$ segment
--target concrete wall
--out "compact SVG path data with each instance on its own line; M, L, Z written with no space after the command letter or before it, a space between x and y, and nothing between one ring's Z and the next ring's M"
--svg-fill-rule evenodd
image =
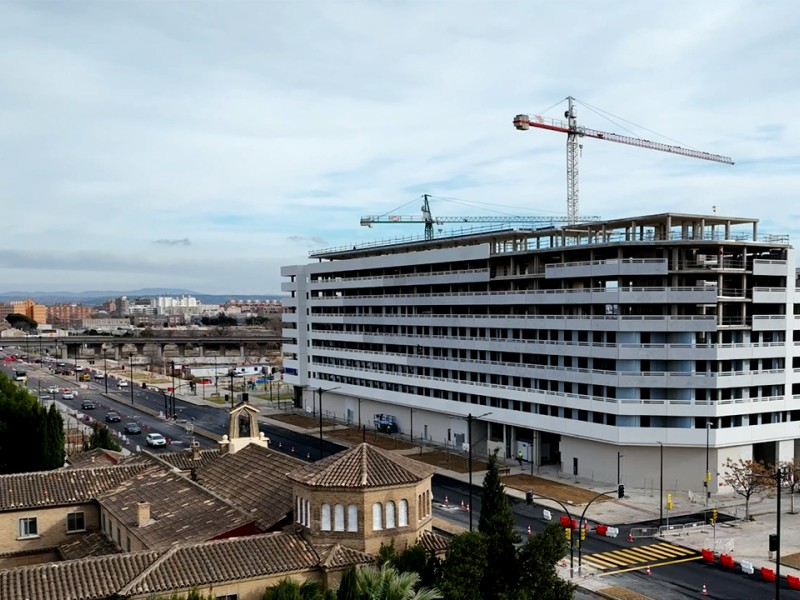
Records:
M72 534L67 534L67 517L68 513L83 512L86 530L99 530L99 512L97 506L93 504L77 504L75 505L19 511L7 512L0 514L0 554L12 552L31 551L58 546L71 540ZM38 533L37 537L19 538L19 519L32 517L36 518Z

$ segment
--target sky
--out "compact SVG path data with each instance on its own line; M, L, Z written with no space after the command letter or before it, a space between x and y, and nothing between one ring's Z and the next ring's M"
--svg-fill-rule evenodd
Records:
M544 130L517 131L511 124L517 112L562 119L568 95L575 98L579 125L732 157L733 166L584 138L580 162L580 215L610 218L675 211L759 218L761 233L789 234L795 244L800 228L797 192L800 187L800 4L792 0L618 1L310 1L0 1L0 199L5 215L0 235L0 291L123 290L165 286L213 294L280 294L280 266L307 263L310 251L423 234L422 224L359 226L364 215L420 215L421 195L430 193L433 216L528 215L566 217L566 135Z

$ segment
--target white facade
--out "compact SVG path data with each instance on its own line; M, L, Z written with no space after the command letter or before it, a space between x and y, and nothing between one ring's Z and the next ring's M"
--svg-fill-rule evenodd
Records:
M622 481L639 488L658 482L663 444L664 478L671 489L701 491L708 457L712 492L721 491L719 475L727 458L754 458L771 464L800 455L800 364L795 255L785 236L761 236L756 220L697 215L664 214L545 230L512 230L313 253L314 264L283 267L283 291L288 292L283 319L285 381L296 386L297 405L316 410L322 388L324 412L371 426L375 412L394 415L403 433L460 446L468 441L466 415L473 414L473 446L481 451L496 448L509 458L519 450L538 464L557 464L565 472L605 482Z

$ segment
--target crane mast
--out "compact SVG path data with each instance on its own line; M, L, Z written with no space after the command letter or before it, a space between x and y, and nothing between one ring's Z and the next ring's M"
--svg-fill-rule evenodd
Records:
M527 130L532 127L565 133L567 134L567 213L570 224L578 223L579 193L579 157L582 146L579 142L579 138L586 137L620 143L710 161L733 165L732 159L728 157L690 149L612 133L600 131L578 126L574 105L574 97L567 97L568 107L565 113L566 122L535 116L531 119L527 114L516 115L512 123L519 130Z

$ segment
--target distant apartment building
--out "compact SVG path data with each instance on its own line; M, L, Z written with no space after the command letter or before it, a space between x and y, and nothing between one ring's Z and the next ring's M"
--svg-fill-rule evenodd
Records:
M241 314L247 316L275 316L282 313L282 305L280 301L270 300L262 300L258 301L252 300L230 300L221 307L225 313L230 315L235 314Z
M105 330L122 329L126 329L131 327L130 319L126 318L116 318L109 317L105 318L85 318L80 320L80 326L85 329Z
M74 326L79 324L82 319L86 319L91 317L93 313L93 308L88 306L76 303L70 304L56 304L48 307L48 319L53 324L61 326Z
M44 305L37 304L31 299L25 299L27 300L13 301L11 303L12 312L18 314L22 314L32 319L38 323L48 323L48 308Z
M184 314L193 313L192 309L195 309L199 304L196 298L188 295L177 297L161 296L154 299L156 310L158 315L171 314Z

